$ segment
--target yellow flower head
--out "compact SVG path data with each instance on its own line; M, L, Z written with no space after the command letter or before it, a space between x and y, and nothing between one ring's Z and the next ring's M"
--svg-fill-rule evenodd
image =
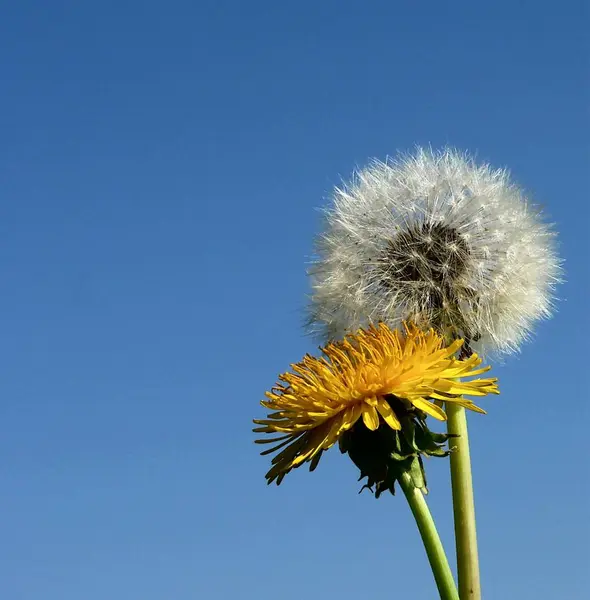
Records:
M325 357L318 358L307 355L299 363L291 365L293 371L280 375L279 381L261 404L272 412L264 419L253 421L260 426L253 430L258 433L283 434L278 437L259 439L257 443L280 443L261 453L266 455L283 448L272 460L273 466L266 476L268 483L276 480L279 485L287 472L311 460L310 471L317 466L322 452L328 449L360 419L369 430L374 431L384 425L394 430L401 430L401 424L388 399L394 396L410 409L414 408L444 422L447 414L432 400L456 403L470 410L486 413L462 395L480 396L499 393L495 378L481 379L464 382L459 379L487 372L490 367L478 368L482 361L476 353L463 359L455 356L464 340L456 340L447 346L442 336L433 330L423 332L413 325L406 325L404 333L390 329L383 323L349 335L342 341L328 344L322 351Z

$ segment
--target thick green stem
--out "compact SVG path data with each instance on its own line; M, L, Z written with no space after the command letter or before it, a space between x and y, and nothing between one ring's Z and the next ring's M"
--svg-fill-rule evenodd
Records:
M481 591L477 543L474 498L466 414L464 408L450 402L445 406L448 418L448 433L459 436L449 438L452 491L455 531L458 579L459 591L461 600L481 600Z
M447 558L431 514L421 491L415 487L410 474L405 471L398 480L407 499L419 529L440 595L441 600L459 600L459 596Z

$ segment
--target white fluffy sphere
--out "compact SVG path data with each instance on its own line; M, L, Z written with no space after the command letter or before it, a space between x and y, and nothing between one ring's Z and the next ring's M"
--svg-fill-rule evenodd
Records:
M478 165L468 156L452 150L437 152L420 149L413 155L386 162L376 161L355 174L351 183L334 191L332 205L327 209L325 228L317 243L317 256L311 268L312 293L309 310L311 328L320 333L324 340L336 339L368 323L381 321L398 328L405 319L439 329L467 339L478 352L508 352L517 350L521 342L529 335L536 320L551 315L554 288L560 277L560 261L554 248L554 233L540 218L539 211L510 180L507 170L494 170L488 164Z

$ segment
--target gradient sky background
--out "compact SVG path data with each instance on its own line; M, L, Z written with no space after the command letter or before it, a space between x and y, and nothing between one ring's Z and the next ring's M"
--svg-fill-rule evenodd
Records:
M496 369L504 395L485 401L489 416L470 416L484 594L486 599L583 599L589 585L587 350L588 247L588 10L584 1L541 2L243 1L3 1L0 5L0 254L2 331L0 337L0 596L4 600L206 599L435 598L436 592L418 534L403 497L358 495L357 470L334 450L313 474L298 469L278 488L265 486L266 459L258 456L249 420L264 413L257 403L286 365L317 346L301 330L307 283L305 268L320 221L318 210L333 187L358 164L421 144L456 145L497 166L507 166L558 226L568 277L556 317L538 327L536 340ZM431 507L450 553L453 549L447 461L429 461Z

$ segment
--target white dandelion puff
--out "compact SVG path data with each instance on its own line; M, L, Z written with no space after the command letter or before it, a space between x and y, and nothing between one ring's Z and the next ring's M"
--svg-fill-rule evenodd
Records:
M555 246L555 233L540 219L540 212L510 180L508 172L477 164L468 156L452 150L435 151L419 149L414 155L387 162L376 161L356 173L351 183L335 190L332 205L326 211L326 227L317 244L317 255L310 270L312 289L309 311L311 328L327 340L336 339L369 323L382 321L391 327L399 327L403 321L413 321L467 338L478 352L509 352L517 350L538 319L549 317L552 311L555 285L559 282L561 269Z

